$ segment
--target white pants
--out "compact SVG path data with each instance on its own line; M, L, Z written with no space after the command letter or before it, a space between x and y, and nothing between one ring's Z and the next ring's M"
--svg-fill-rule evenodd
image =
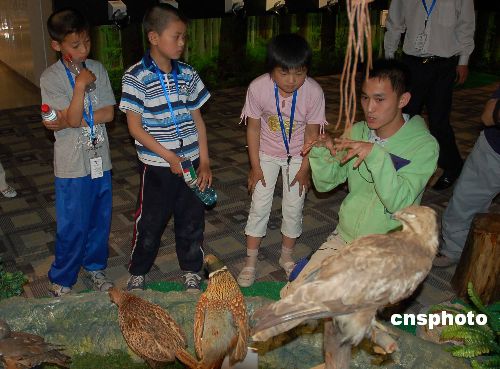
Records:
M6 182L6 174L4 169L1 163L0 164L0 190L3 190L7 188L8 186Z
M275 188L280 170L282 170L283 188L282 211L282 220L281 233L285 236L291 238L296 238L300 236L302 232L302 214L305 196L305 190L299 197L299 183L297 182L288 190L288 186L286 173L287 165L287 160L273 157L260 153L260 163L266 184L265 188L259 180L252 195L252 201L247 222L245 229L245 234L254 237L262 237L266 235L267 225L270 215ZM291 159L289 178L291 184L300 168L302 161L302 157Z

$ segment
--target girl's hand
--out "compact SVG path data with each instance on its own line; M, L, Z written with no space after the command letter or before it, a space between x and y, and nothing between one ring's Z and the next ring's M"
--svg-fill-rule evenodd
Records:
M295 177L291 183L290 182L290 187L293 187L298 181L299 187L299 196L302 196L302 192L307 193L307 192L311 186L309 171L308 169L300 169L295 176Z
M266 183L265 181L263 172L261 168L260 167L256 169L250 169L248 176L248 190L249 194L252 194L258 182L261 181L263 186L266 187Z
M212 175L211 170L209 164L200 164L197 170L197 174L198 178L197 180L197 184L201 192L203 192L206 188L211 186L212 182Z

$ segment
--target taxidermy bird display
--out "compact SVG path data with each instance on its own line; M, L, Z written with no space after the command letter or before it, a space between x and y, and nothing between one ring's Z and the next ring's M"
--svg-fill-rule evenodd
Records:
M245 301L240 289L235 279L219 259L213 255L207 255L204 260L205 266L209 273L209 278L206 291L202 293L196 307L194 327L194 336L196 352L200 360L199 368L208 369L220 368L227 354L231 365L244 359L246 355L249 329L248 324Z
M411 206L395 213L393 217L402 223L402 230L382 235L370 235L356 239L348 246L329 256L316 268L309 271L303 282L294 292L283 299L260 309L252 316L257 322L253 331L253 340L264 341L274 336L287 331L307 320L325 318L332 318L330 329L325 325L325 345L338 345L332 352L332 357L324 357L328 368L328 360L343 360L347 362L332 367L341 368L349 368L351 345L357 345L365 337L369 336L375 323L376 311L388 304L393 304L411 295L428 274L438 247L438 231L435 211L426 206Z
M40 336L23 332L13 332L4 320L0 320L0 360L3 364L5 369L26 369L34 367L44 363L50 363L61 367L68 368L70 364L70 357L61 352L62 348L61 346L48 343Z
M185 350L186 344L186 339L184 333L170 315L161 307L132 294L120 290L116 288L112 288L108 291L111 301L118 305L118 318L120 327L124 338L131 350L148 363L151 368L157 368L163 365L163 363L173 362L176 358L190 368L194 368L197 363L193 356Z

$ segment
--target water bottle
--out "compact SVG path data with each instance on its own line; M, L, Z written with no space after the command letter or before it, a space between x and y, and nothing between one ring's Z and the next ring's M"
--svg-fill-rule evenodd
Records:
M82 63L75 63L72 58L71 55L67 54L64 56L64 60L66 61L68 69L76 76L78 76L83 68L83 67ZM93 82L86 86L86 92L89 93L95 90L96 88L95 82Z
M47 121L53 121L57 120L57 115L54 109L52 109L49 105L45 104L42 104L41 107L41 114L42 120Z
M196 183L197 179L196 178L192 180L185 183L193 190L193 191L196 195L206 206L210 206L214 204L217 200L217 194L214 188L212 187L205 187L204 191L201 191Z

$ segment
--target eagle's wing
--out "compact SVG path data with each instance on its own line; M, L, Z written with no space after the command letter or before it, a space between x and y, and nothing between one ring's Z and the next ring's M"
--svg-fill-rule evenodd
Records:
M432 260L422 251L417 239L410 233L398 232L392 234L367 236L356 240L349 246L325 259L317 269L310 272L308 282L301 285L294 293L279 301L257 311L253 316L257 323L253 331L253 339L262 340L291 329L305 320L347 314L363 309L375 309L409 296L427 274L430 269Z

